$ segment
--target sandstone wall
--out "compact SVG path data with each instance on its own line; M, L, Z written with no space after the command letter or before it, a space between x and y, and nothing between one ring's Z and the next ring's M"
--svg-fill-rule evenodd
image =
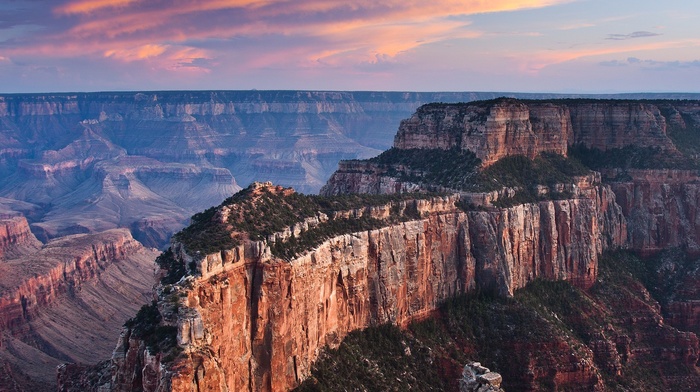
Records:
M548 151L566 155L567 143L572 131L569 111L566 106L550 104L527 104L513 100L503 100L491 105L482 104L474 105L463 104L455 105L429 105L422 107L409 119L402 121L395 139L394 146L401 149L418 148L439 148L446 149L458 147L472 151L487 165L509 155L520 154L533 158L542 151Z
M628 170L629 180L611 182L610 186L616 195L616 199L628 221L629 241L630 248L647 254L656 252L662 249L674 247L681 247L694 254L700 254L700 218L699 214L700 200L700 177L693 171L671 170Z
M543 102L500 99L489 103L461 104L434 104L421 107L409 119L402 121L394 142L394 147L403 149L414 148L438 148L447 149L455 147L473 151L486 166L508 155L520 154L533 158L541 152L551 152L565 155L569 145L578 144L605 150L633 145L640 147L657 147L674 154L678 151L667 134L669 126L685 127L683 116L698 118L700 107L696 102L665 102L651 103L624 101L561 101Z

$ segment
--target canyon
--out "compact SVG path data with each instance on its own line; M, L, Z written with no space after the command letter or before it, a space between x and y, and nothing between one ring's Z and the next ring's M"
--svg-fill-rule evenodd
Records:
M399 157L417 150L469 150L481 161L483 173L495 173L509 157L520 156L536 160L545 154L568 155L574 146L607 158L631 151L658 154L667 158L642 169L630 164L548 181L478 190L448 188L445 184L426 182L427 170L402 163L388 164L376 160L343 162L321 191L336 206L352 194L373 194L386 197L412 190L441 192L415 199L388 199L376 205L318 211L286 221L286 229L256 234L261 224L240 217L270 214L264 200L273 197L279 207L289 204L291 211L306 211L307 203L327 203L279 186L256 183L199 218L214 234L223 231L226 243L211 243L216 251L195 251L196 243L182 236L173 238L165 273L182 270L180 281L158 285L158 302L142 311L122 333L107 370L64 366L59 373L59 385L66 390L160 391L219 390L290 390L311 375L314 361L329 347L337 347L353 331L388 323L404 326L430 318L446 300L476 291L516 299L539 281L566 281L579 299L584 297L591 320L569 313L565 321L585 335L583 343L565 334L530 343L509 342L522 367L503 375L505 389L511 374L523 390L546 390L554 385L575 390L603 390L631 366L653 366L663 370L655 381L669 387L685 388L700 383L697 325L697 268L679 275L673 300L660 305L641 283L617 271L600 257L622 247L649 256L674 247L690 257L697 254L697 169L673 167L680 162L693 163L680 139L700 130L700 103L696 101L619 101L561 100L537 101L501 99L474 103L425 105L400 125L393 144ZM335 223L379 224L363 230L332 234L287 258L278 252ZM589 327L587 323L604 315L609 324ZM534 200L518 201L517 196L529 191ZM632 385L644 389L647 381L632 379ZM244 205L248 207L236 220L230 217ZM678 271L681 267L667 261L664 268ZM520 309L518 319L532 314L532 310ZM89 375L102 371L97 383ZM163 331L156 344L155 331ZM148 320L148 312L159 315Z
M8 287L0 299L4 305L0 329L5 343L0 344L0 390L55 390L55 367L62 362L93 363L110 355L121 325L152 297L155 249L167 245L172 234L184 227L192 214L217 204L254 179L270 179L315 193L334 169L339 159L370 157L391 143L393 125L421 104L432 100L456 101L497 96L493 93L420 93L268 91L205 91L201 92L135 92L44 94L0 94L0 260ZM86 256L73 255L60 245L64 239L82 238L99 250L114 242L114 229L124 237L113 246L129 249L93 255L94 260L85 262L89 250L80 244ZM83 349L89 342L90 354Z

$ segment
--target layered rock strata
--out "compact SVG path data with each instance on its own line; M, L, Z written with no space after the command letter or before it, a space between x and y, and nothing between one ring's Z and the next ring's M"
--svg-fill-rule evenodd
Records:
M647 254L652 254L667 248L680 247L693 254L700 255L700 177L695 170L626 170L626 180L611 181L610 186L616 196L616 200L629 222L629 242L631 248Z
M31 232L27 220L24 216L15 216L4 219L0 219L0 261L37 250L41 244L34 236Z
M630 245L639 251L677 244L692 244L694 239L648 234L649 227L673 227L670 222L643 226L636 219L648 224L647 212L677 211L690 226L695 220L691 202L680 205L674 201L685 191L664 185L645 185L627 192L624 184L603 185L595 174L566 185L570 198L527 203L505 208L494 208L493 201L510 194L508 189L485 195L460 195L479 207L466 212L456 209L426 208L420 218L375 229L334 237L289 262L273 257L270 248L274 240L288 237L295 227L266 241L246 241L238 246L207 255L190 254L181 243L171 247L184 265L196 265L200 277L191 277L166 290L176 294L160 295L159 309L167 324L178 327L178 345L184 352L175 358L149 351L132 330L125 330L112 359L112 380L103 387L120 392L140 387L144 390L285 390L295 386L309 373L311 364L323 347L337 345L349 331L385 322L404 324L427 316L445 299L476 289L508 295L536 279L568 280L585 289L597 279L599 253L608 248ZM609 102L547 102L537 103L502 100L472 105L427 105L403 123L395 139L395 148L471 148L486 165L512 153L533 157L542 152L564 153L569 145L580 144L589 147L657 147L669 155L680 154L667 136L668 124L675 126L699 113L698 103L663 103L663 109L651 103ZM356 161L334 175L324 192L330 194L361 192L381 194L426 188L426 184L411 184L394 178ZM663 346L670 356L692 366L697 339L693 333L681 336L665 327ZM601 335L592 345L591 357L606 358L612 372L620 366L626 338L613 341ZM564 376L579 377L599 387L601 383L591 362L585 370L573 361ZM665 193L659 206L646 206L646 188L657 198ZM645 326L661 325L658 319L632 320ZM614 196L630 192L620 208ZM575 383L569 379L556 381L564 385ZM537 189L545 194L558 189Z
M446 149L457 147L474 152L484 165L489 165L506 156L518 154L533 158L544 151L565 155L569 145L581 144L587 147L605 150L633 145L639 147L656 147L673 154L678 152L668 135L669 126L684 126L683 115L700 119L700 104L693 102L662 101L658 104L624 101L524 101L502 99L493 101L470 104L431 104L420 107L411 118L402 121L394 142L394 147L401 149L420 148L439 148ZM676 113L668 118L662 115L662 108L665 112Z
M95 236L84 235L70 236L49 243L36 253L9 260L1 264L0 297L0 328L12 330L23 327L25 321L31 320L42 307L48 306L64 295L78 291L84 282L94 278L112 261L123 259L143 248L123 229L116 229L100 234L100 242L93 242Z

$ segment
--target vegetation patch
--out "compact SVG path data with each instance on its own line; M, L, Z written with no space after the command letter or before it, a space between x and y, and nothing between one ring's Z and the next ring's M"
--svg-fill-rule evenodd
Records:
M533 160L521 155L504 157L482 171L476 184L477 189L490 191L500 189L504 187L518 187L532 192L537 185L552 186L556 184L562 184L573 183L574 177L590 174L590 170L576 159L568 158L558 154L545 152L539 155Z
M668 119L677 114L686 126L684 127L668 121L667 134L670 138L676 147L687 158L691 158L697 166L700 156L700 124L693 118L689 115L677 112L670 106L661 106L660 108L663 115Z
M230 228L225 224L216 219L218 207L212 207L202 212L193 215L189 226L174 235L174 239L183 244L189 252L200 252L204 254L214 253L223 249L230 249L240 244L239 240L231 236Z
M161 270L165 271L165 275L160 279L161 283L165 285L177 283L182 277L186 275L186 270L184 264L176 258L171 248L169 248L156 258L156 263L160 268Z
M646 147L628 146L621 148L613 148L604 151L596 148L589 148L583 145L580 144L569 147L568 155L578 160L588 167L594 170L609 169L615 168L621 169L696 169L700 167L696 160L689 159L686 157L670 154L657 147Z
M369 160L383 170L383 175L395 177L403 181L443 187L456 190L472 192L481 192L499 190L505 187L520 188L517 198L503 203L512 204L532 202L541 198L537 196L535 189L537 185L552 186L556 184L573 183L574 177L589 174L591 170L578 160L551 153L542 153L533 160L521 155L504 157L490 166L480 171L480 161L474 153L456 148L447 150L439 149L404 149L391 148L378 156Z
M264 240L306 219L326 214L330 219L295 237L282 241L278 241L271 247L274 255L290 260L295 255L312 248L329 238L337 235L374 229L393 223L421 217L414 208L399 209L400 203L412 200L427 199L445 195L438 193L413 193L386 195L353 194L328 197L296 193L290 188L263 186L253 184L227 199L218 207L213 207L192 217L192 223L173 237L182 243L190 254L197 252L208 254L232 248L239 245L247 238L253 240ZM168 272L163 281L167 284L174 283L187 273L187 268L168 250L159 257L158 264ZM334 212L355 210L391 204L392 208L390 219L382 220L367 217L355 218L334 218ZM225 207L230 211L226 222L221 222L219 211Z
M231 230L242 233L246 233L251 240L262 240L308 218L316 216L321 212L331 216L334 211L344 211L401 202L407 200L428 199L439 195L434 193L417 193L386 195L357 194L326 197L296 193L291 189L283 189L277 192L273 192L268 188L262 188L257 196L251 197L246 195L249 191L243 191L224 201L223 205L234 206L228 220Z
M340 235L378 229L388 225L404 221L419 219L421 218L420 214L414 206L409 205L402 211L398 208L392 208L388 219L380 219L364 216L357 218L337 218L331 219L307 230L303 230L298 236L292 235L283 241L279 240L272 244L271 249L272 254L286 260L291 260L300 254L321 244L326 240ZM394 202L394 206L398 207L398 203Z
M382 325L362 331L356 331L349 334L338 349L325 352L313 367L312 376L295 390L304 392L327 391L447 391L446 381L435 366L430 366L433 356L431 350L394 325Z
M447 150L441 149L402 149L392 148L369 160L369 162L377 164L386 170L386 175L399 178L404 181L437 185L452 189L466 189L472 184L477 173L481 162L473 152L455 148Z

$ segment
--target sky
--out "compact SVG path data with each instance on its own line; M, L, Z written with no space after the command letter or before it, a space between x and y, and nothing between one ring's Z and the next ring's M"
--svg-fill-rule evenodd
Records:
M145 90L278 90L484 91L578 93L659 92L700 92L700 0L341 0L1 0L0 5L0 93L35 92Z

